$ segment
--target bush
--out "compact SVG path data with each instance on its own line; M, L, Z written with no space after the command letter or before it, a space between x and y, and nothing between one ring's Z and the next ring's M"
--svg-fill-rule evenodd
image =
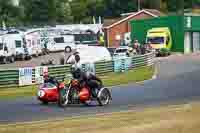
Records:
M160 49L159 55L163 57L171 55L170 54L170 50L165 48L161 48L163 49Z

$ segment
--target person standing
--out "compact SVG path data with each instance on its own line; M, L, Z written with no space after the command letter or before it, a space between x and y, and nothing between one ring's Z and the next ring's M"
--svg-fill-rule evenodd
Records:
M134 50L135 48L138 55L139 54L141 53L140 47L141 45L138 40L135 40L134 43L133 48L134 46Z

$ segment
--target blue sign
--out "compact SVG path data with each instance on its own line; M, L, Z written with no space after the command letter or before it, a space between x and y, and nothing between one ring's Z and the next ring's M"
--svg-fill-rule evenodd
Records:
M114 59L114 72L121 72L122 68L122 60L120 59Z
M114 72L118 72L127 71L132 67L132 58L130 57L118 57L120 58L116 58L112 59L114 60Z
M132 58L128 57L124 59L124 70L127 71L132 67Z
M32 83L32 68L19 68L19 84L20 86L27 85L31 85Z

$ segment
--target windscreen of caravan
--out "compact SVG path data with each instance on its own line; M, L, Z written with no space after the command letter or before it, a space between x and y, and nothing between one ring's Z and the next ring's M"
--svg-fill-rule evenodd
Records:
M64 37L56 37L55 39L54 37L54 42L57 43L64 43Z
M80 42L81 44L94 45L98 45L97 35L93 34L75 34L75 40L76 42Z
M3 50L3 43L0 43L0 50Z

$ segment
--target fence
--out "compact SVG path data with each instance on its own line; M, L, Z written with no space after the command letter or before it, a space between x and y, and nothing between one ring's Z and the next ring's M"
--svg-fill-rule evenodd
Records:
M88 65L86 64L83 65L84 70L90 70L92 69L95 74L100 75L104 75L108 73L115 72L122 72L139 67L148 66L150 66L154 64L153 58L154 60L155 54L153 53L147 53L149 54L142 55L138 55L133 57L119 58L115 58L111 61L103 62L98 62L94 63L90 69L88 69ZM44 67L35 67L33 68L24 68L5 70L0 70L0 88L15 87L26 85L29 85L36 84L38 79L39 78L43 77ZM70 73L70 65L61 65L57 66L50 66L45 69L47 69L50 76L55 76L58 80L62 80L65 76L65 75ZM39 72L41 74L38 74L38 70L41 71L42 68L42 72Z

